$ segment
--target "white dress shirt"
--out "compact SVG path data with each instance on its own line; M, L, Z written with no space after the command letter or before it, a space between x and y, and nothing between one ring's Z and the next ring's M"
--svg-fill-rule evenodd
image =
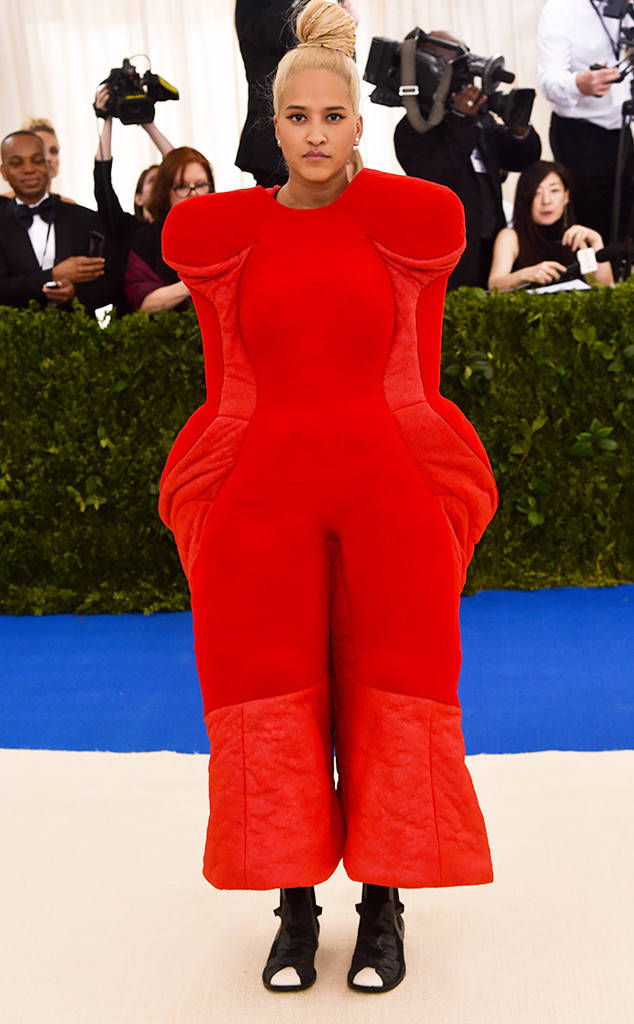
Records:
M620 129L622 122L621 106L630 96L630 76L621 83L614 83L603 97L584 96L576 86L576 73L589 69L590 65L607 62L608 67L614 66L616 59L608 34L616 45L619 29L618 19L603 18L603 26L590 0L547 0L539 20L538 31L538 86L552 105L554 111L562 117L584 119L607 129ZM627 15L623 22L623 27L631 27L634 23ZM601 0L596 4L602 14L606 4L606 0Z
M42 270L51 269L55 264L56 243L54 223L48 224L35 212L31 226L27 229L30 241L37 261ZM32 210L50 195L47 191L36 204L23 204L21 200L16 197L15 201L19 205L26 205Z

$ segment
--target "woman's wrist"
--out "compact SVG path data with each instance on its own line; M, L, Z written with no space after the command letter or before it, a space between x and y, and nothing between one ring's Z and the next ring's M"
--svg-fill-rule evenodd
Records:
M183 282L179 281L173 284L162 286L148 293L145 297L139 308L141 312L153 313L171 309L181 304L190 294L186 285Z

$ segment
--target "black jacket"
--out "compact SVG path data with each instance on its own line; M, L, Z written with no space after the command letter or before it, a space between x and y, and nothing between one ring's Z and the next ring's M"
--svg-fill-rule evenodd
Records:
M280 173L285 178L283 159L276 143L272 121L271 83L274 72L280 59L288 49L297 43L289 19L295 0L237 0L235 12L236 29L248 83L248 109L235 162L240 169L253 173L259 178Z
M113 162L111 158L107 160L94 160L94 193L98 214L106 229L107 235L113 244L124 251L124 262L130 247L131 241L139 227L143 224L135 215L123 210L112 184L112 170Z
M520 171L541 156L541 140L532 127L524 138L515 136L489 113L481 113L477 120L448 112L439 125L423 134L417 133L405 116L396 126L394 140L397 159L407 174L446 185L458 195L465 208L467 248L450 279L450 286L478 284L478 267L480 256L480 242L485 238L491 238L506 225L502 203L501 185L508 171ZM476 146L479 150L487 172L484 188L479 180L484 176L476 172L471 162L471 153ZM493 230L484 234L483 229L488 221Z
M42 286L51 279L52 269L42 270L38 265L27 230L15 218L13 201L0 204L0 305L19 307L26 306L32 298L44 304L46 300L42 292ZM56 264L72 256L88 255L89 234L93 229L104 235L104 226L94 211L76 204L63 202L59 196L52 196L57 205L55 222ZM104 254L106 260L105 273L95 281L75 285L75 295L89 312L118 299L122 284L121 270L111 249L107 245Z

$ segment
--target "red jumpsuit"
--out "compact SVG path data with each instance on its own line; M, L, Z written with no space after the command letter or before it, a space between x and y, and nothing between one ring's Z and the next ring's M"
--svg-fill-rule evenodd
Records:
M317 209L288 209L261 187L190 199L171 210L163 233L164 257L193 292L206 355L207 399L179 432L163 473L159 506L162 519L174 533L191 590L196 656L210 745L210 813L203 874L217 888L260 889L314 885L329 878L341 859L352 880L401 888L486 883L493 877L485 827L465 761L457 687L460 666L459 597L469 559L496 507L496 488L484 447L461 411L438 393L441 328L446 280L464 248L463 208L453 193L438 184L363 169L333 203ZM333 782L333 744L336 751L338 785Z

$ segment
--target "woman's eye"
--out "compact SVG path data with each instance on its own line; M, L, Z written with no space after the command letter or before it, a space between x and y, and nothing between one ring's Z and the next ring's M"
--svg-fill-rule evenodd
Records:
M328 116L328 119L342 120L343 116L339 113L335 112L331 112Z
M289 120L298 122L299 120L304 118L304 115L298 112L294 113L289 116Z

